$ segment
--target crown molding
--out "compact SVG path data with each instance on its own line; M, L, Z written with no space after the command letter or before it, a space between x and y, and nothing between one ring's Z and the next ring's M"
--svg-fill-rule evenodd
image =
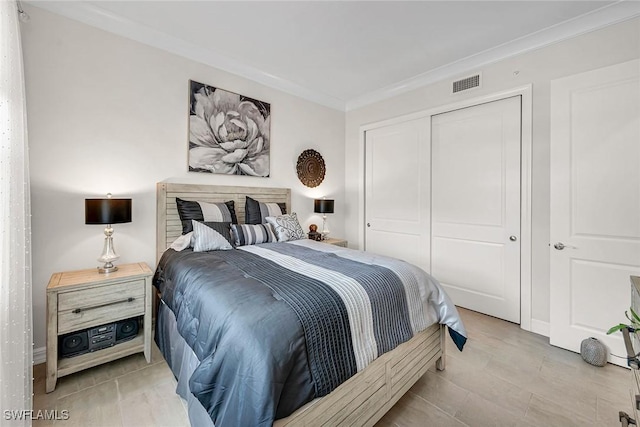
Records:
M247 65L237 60L210 49L205 48L142 25L93 5L78 1L70 2L26 1L29 4L86 24L225 71L324 106L341 111L354 110L442 80L466 73L486 65L555 43L629 19L640 16L640 1L628 0L621 0L615 3L493 48L402 81L347 101L301 86L295 83Z
M290 81L268 73L208 48L202 47L140 24L91 4L78 1L64 2L36 1L27 1L26 3L106 31L210 66L248 79L264 85L333 109L344 111L345 107L345 101L307 88Z
M354 110L448 78L461 75L484 66L530 51L534 50L617 23L640 16L640 1L630 0L622 0L612 4L550 27L465 58L386 87L347 101L345 108L348 111Z

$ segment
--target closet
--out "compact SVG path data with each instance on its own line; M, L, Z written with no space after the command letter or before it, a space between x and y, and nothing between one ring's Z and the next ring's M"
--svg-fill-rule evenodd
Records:
M365 250L400 258L420 266L439 280L457 305L519 323L521 310L521 136L522 97L518 95L444 112L406 120L367 130L365 134Z

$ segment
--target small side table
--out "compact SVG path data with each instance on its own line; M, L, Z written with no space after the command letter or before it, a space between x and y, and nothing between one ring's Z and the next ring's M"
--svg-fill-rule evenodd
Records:
M325 238L327 239L320 241L323 243L329 244L342 247L348 247L348 241L343 239L337 238Z
M149 364L151 360L152 301L151 284L153 273L146 263L119 265L117 271L106 274L99 273L96 268L86 270L72 271L53 274L47 287L47 364L46 393L54 391L58 378L67 375L142 351ZM143 326L136 337L110 347L68 358L59 358L58 336L130 318L143 316Z

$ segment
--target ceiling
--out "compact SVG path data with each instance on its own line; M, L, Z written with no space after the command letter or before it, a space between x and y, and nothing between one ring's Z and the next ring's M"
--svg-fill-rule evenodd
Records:
M299 2L255 1L93 1L76 2L34 1L29 3L148 44L156 46L338 109L351 109L440 79L453 77L498 60L640 14L639 2L599 1L304 1Z

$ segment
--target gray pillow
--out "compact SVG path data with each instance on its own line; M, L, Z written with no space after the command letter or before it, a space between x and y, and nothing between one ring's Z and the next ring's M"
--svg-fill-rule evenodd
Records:
M199 252L217 250L229 250L234 249L227 238L213 228L202 222L192 220L193 234L193 252Z
M231 225L235 242L235 246L241 246L273 242L278 241L274 233L272 226L268 224L233 224Z
M263 203L246 196L245 209L245 224L262 224L266 223L265 217L269 216L277 216L286 214L286 203Z
M189 201L176 198L176 205L182 224L183 229L182 234L186 234L192 230L191 220L196 220L202 222L224 222L237 223L237 219L235 211L235 205L233 200L222 203L214 203L195 201Z

